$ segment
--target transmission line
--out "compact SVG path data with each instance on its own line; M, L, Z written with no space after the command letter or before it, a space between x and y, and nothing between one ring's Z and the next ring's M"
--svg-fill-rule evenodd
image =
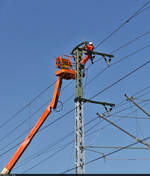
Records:
M27 121L29 119L26 119L24 120L11 130L4 136L3 136L0 140L1 141L5 139L10 135L12 135L12 133L13 133ZM45 102L47 103L45 103L39 107L36 111L31 114L30 117L32 117L37 113L47 104L48 104L49 100L47 101ZM46 90L44 91L43 91L37 96L32 100L32 102L30 101L31 102L27 104L30 104L34 101L42 94L49 88L47 88L43 90ZM19 138L23 136L27 131L26 129L23 134L22 132L21 136L20 134ZM5 147L11 144L12 144L12 142L10 143L1 149L0 150L0 151L4 149L5 149ZM71 84L71 83L66 85L65 86L62 90L63 90ZM18 137L16 138L17 140L18 138Z
M93 81L99 76L102 74L108 69L114 65L118 63L131 56L136 54L141 51L149 47L150 47L150 44L149 44L147 45L146 45L143 47L129 54L128 55L121 58L115 62L113 63L108 67L106 67L95 75L92 79L89 80L87 84L93 83L91 82Z
M99 47L100 45L106 41L111 37L112 37L113 33L114 34L121 29L124 25L128 23L134 18L140 14L147 9L144 10L144 6L145 8L150 2L150 0L149 0L140 8L132 15L127 19L124 21L126 22L124 22L117 28L107 36L107 37L97 44L95 48Z
M121 78L117 81L112 84L101 91L96 94L90 98L90 99L95 97L99 95L101 93L105 91L110 88L116 84L130 75L139 69L143 67L150 62L150 60L148 61L139 67L135 69L126 75ZM60 120L64 117L69 114L75 110L75 108L72 109L63 115L58 118L54 121L48 124L39 130L39 132L43 130L49 126Z
M27 119L24 120L12 129L13 130L8 131L8 133L6 133L6 135L1 138L0 141L4 141L2 140L7 139L7 137L11 135L20 127L26 122L29 120ZM29 116L32 117L42 109L48 102L48 101L41 106L34 112Z
M120 81L133 73L144 66L150 62L150 61L148 61L142 65L134 70L123 77L119 80L114 83L110 86L109 86L102 91L93 96L92 98L95 97L106 90L114 85ZM61 119L65 116L72 112L75 108L73 108L73 109L66 113L62 116L51 123L46 126L42 129L41 130L45 129L46 128L57 121Z
M94 125L87 130L86 133L87 133L97 126L102 122L102 120L97 123L94 124L96 125ZM90 124L92 120L93 121L97 119L95 118L93 119L87 123L86 122L85 126L89 124L89 122ZM101 128L102 129L103 129L111 125L106 125ZM86 136L90 134L92 133L87 134ZM91 132L94 133L94 132L95 131ZM73 139L72 142L74 142ZM111 115L110 114L110 116L111 116ZM121 120L121 119L120 118L120 120ZM73 132L72 131L72 133L73 133ZM142 149L143 149L143 148L142 147ZM56 154L57 154L57 153L56 152ZM38 156L39 156L39 155L38 154ZM41 163L40 162L40 164L41 164ZM37 165L36 164L36 166L37 166ZM33 168L33 167L32 166L32 168Z
M48 89L54 85L56 81L54 82L43 90L35 97L31 100L24 106L17 111L17 112L4 122L0 125L0 128L4 127L5 125L6 127L6 123L7 124L13 120L13 119L17 117L17 115L24 111L27 107L31 105L34 101L47 91Z
M150 60L149 60L143 64L130 72L122 77L118 80L113 83L104 89L100 91L91 97L92 98L94 98L108 89L112 87L118 83L132 74L146 65L150 63Z
M126 43L122 45L118 48L112 51L111 54L112 54L127 46L131 44L141 38L149 34L150 34L150 30L146 32L145 32L139 36L138 36L132 40L131 40Z
M86 131L88 132L93 128L98 125L99 124L101 124L99 122L97 123L93 126L92 127L92 128L90 128ZM37 166L37 163L36 165L29 169L30 170L35 167ZM93 118L92 120L87 123L86 125L90 123L90 122L94 120ZM40 162L39 161L38 166L40 164L42 163ZM105 125L106 128L108 125ZM71 141L74 142L74 140ZM57 154L57 152L54 153ZM38 154L37 156L39 156ZM50 158L49 156L48 158ZM101 120L101 122L102 122L102 121ZM104 130L104 127L103 128ZM92 133L93 133L93 132L92 131ZM90 134L91 134L91 133L90 132ZM64 147L64 149L65 149L65 148ZM142 147L142 149L143 149L143 148ZM53 155L53 154L52 153L52 155ZM50 156L51 156L51 155L50 154Z
M52 144L46 148L50 149L55 146L57 145L72 135L73 135L74 131L72 129L72 131L60 139L58 140L53 144ZM36 153L24 159L21 163L25 161L30 160L30 161L34 159L47 152L46 150L48 149L46 149L42 150L42 151L37 153L36 155ZM90 124L92 122L96 120L98 120L98 118L96 117L87 122L84 126L86 126ZM22 166L22 164L16 167L17 168L19 167ZM90 131L90 127L89 129L86 131ZM75 140L72 140L72 144L74 141Z
M61 151L65 149L67 147L63 147L66 146L68 146L72 144L73 142L74 144L74 139L70 141L66 144L62 147L60 147L62 148L52 154L51 153L48 157L44 158L44 159L33 166L25 171L25 172L30 170L44 162L53 156L59 153L57 152L60 151ZM36 155L35 157L30 159L30 162L33 158L34 159L38 157L42 154L43 154L42 151L41 153ZM96 119L98 118L94 118L87 123L85 124L88 125L89 124ZM86 130L88 131L92 130L90 129ZM72 132L69 134L73 134L73 130ZM59 143L57 142L56 142L57 144ZM21 166L20 164L19 168ZM66 138L62 139L63 140ZM66 136L68 136L67 134Z
M121 151L125 149L133 146L139 143L139 141L138 141L136 142L135 142L131 144L125 146L116 150L106 154L100 157L98 157L89 161L86 163L85 164L87 165L92 163L96 161L107 157L108 156L112 155L113 154ZM71 171L76 169L77 167L74 167L72 168L64 171L60 174L64 174ZM150 137L147 137L141 140L145 141L149 139L150 139ZM81 166L77 166L79 167Z

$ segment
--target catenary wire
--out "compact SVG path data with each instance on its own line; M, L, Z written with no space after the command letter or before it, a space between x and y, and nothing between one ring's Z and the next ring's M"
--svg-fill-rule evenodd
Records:
M95 125L90 128L89 128L87 132L89 131L101 123L102 121L99 122L95 124ZM104 126L100 129L103 129L109 126L108 124ZM89 122L90 122L90 121L89 120ZM93 132L92 131L92 133L93 133ZM36 166L37 166L37 165L36 164Z
M26 122L29 120L27 118L25 119L11 130L9 131L7 131L9 132L5 134L7 135L5 135L1 138L0 139L1 143L4 139L8 139L6 138L11 135L20 127ZM35 111L29 116L32 117L41 110L44 106L48 104L48 101L41 106Z
M94 98L105 91L112 87L118 83L132 74L143 67L150 63L150 60L148 60L148 61L138 67L122 77L118 80L113 83L97 93L91 97L90 98L90 99ZM75 110L75 108L72 109L63 115L58 118L54 121L48 124L41 129L42 130L46 128L54 123L59 120L62 119L62 118Z
M11 134L13 133L26 122L29 120L27 119L24 120L12 129L13 130L8 131L8 133L0 139L0 141L3 141L5 138L6 140L9 135L13 135ZM42 105L35 111L29 116L32 117L37 113L46 105L50 102L48 101L50 100L46 101L47 102ZM36 100L39 96L43 94L48 88L47 88L43 90L46 90L44 91L43 91L39 94L37 94L39 95L35 97L32 102L30 101L31 102L27 104L30 104ZM62 90L63 90L71 84L71 83L67 84L66 84ZM18 137L24 136L22 135L24 134L23 132L21 136ZM25 130L24 132L26 132ZM6 146L8 146L7 144ZM1 152L1 148L0 150Z
M105 158L105 160L131 160L129 161L134 160L150 160L150 158Z
M42 163L40 161L39 163L30 168L31 169L25 170L28 171L40 164ZM46 158L48 159L52 156L50 155L50 156ZM93 128L89 128L88 131L92 129ZM56 154L57 154L57 152L53 153ZM97 127L97 122L96 125ZM72 142L74 142L73 140ZM108 126L108 125L107 124L107 126ZM104 127L103 126L103 128L104 128ZM64 148L63 147L63 149L64 149ZM52 155L53 155L54 154L52 154ZM45 161L45 160L44 159L44 161Z
M84 146L84 148L96 148L99 149L97 148L103 149L101 148L108 149L114 149L123 148L123 146ZM141 150L150 150L146 147L129 147L125 149L127 149L135 150L135 149L139 150L143 149Z
M57 145L69 137L74 134L74 133L73 129L69 134L68 132L66 136L65 134L65 136L58 140L54 143L47 147L50 149L55 146ZM31 157L35 156L33 157L38 157L42 154L44 153L42 152L46 152L46 149L42 150L41 152L37 152L39 153L35 155L36 154L31 155L23 160L21 163L24 161L31 160L31 158L34 159ZM88 125L92 122L96 120L98 120L96 116L95 118L92 118L91 120L86 123L85 123L84 127ZM15 168L17 168L23 165L20 165ZM90 130L89 128L88 131Z
M137 68L133 70L124 76L122 77L121 78L110 85L97 93L97 94L94 95L89 99L94 98L105 91L112 87L116 84L122 80L126 78L138 70L143 67L150 62L150 60L148 61ZM60 120L64 117L66 116L75 110L75 108L72 109L58 118L52 122L44 126L43 128L39 129L39 131L41 131L55 123Z
M0 151L2 151L3 149L6 149L6 147L7 147L12 144L18 139L23 136L25 133L28 132L28 130L23 131L23 133L21 133L22 134L15 138L12 142L9 143L10 143L4 146L3 148L0 148ZM32 116L34 115L45 106L44 105L46 105L48 103L49 100L45 103L37 110L32 114ZM18 126L15 127L14 129L15 132L15 129L17 129L19 125L22 125L26 120L29 120L27 119L20 123ZM62 89L63 90L64 88L68 87L69 84L68 84ZM66 103L68 100L67 98L64 103ZM20 143L14 146L18 146ZM4 153L2 153L2 156L5 152ZM10 133L11 135L12 133ZM8 149L8 150L11 151ZM8 153L6 152L6 153ZM40 131L40 130L39 130ZM9 133L8 133L9 134ZM13 148L12 148L13 149Z
M115 62L113 63L108 67L106 67L95 75L94 77L87 82L88 85L92 83L96 78L102 74L108 69L120 62L129 57L134 55L143 50L149 47L150 47L150 44L149 44L147 45L146 45L143 47L129 54L128 55L121 58Z
M129 147L131 147L139 143L138 141L136 142L135 142L131 144L129 144L121 148L106 154L100 157L98 157L89 161L84 164L87 165L96 161L100 159L104 159L102 158L109 156L113 154L121 151ZM73 168L66 170L60 173L63 174L64 174L71 171L76 169L77 167L73 167ZM146 140L150 139L150 137L145 137L147 138L142 139L142 141L146 141ZM81 166L77 166L79 167Z
M138 14L139 14L139 13L138 12ZM137 15L137 14L136 13L136 15ZM131 18L130 17L130 19L131 19Z
M29 169L30 170L35 167L37 166L37 163L36 165ZM106 125L101 129L103 129L108 126L110 125ZM97 126L98 124L97 122L93 127ZM91 130L93 128L89 128L87 132ZM42 163L40 162L39 161L38 166L40 164ZM49 159L51 157L46 158ZM54 153L57 154L57 152ZM101 122L102 122L102 121L101 120ZM93 133L93 132L92 131L92 133ZM73 142L73 141L72 140L72 142ZM50 156L51 156L51 155L50 154Z
M122 58L121 60L124 59L125 57L128 57L134 53L135 54L136 52L139 51L139 50L138 50L130 54L131 54ZM149 31L143 34L142 36L150 32ZM146 46L141 49L140 49L140 51L143 49L148 46ZM34 101L37 97L36 97L33 100ZM27 104L31 104L31 102ZM67 86L70 85L69 83ZM70 96L68 100L70 99ZM139 38L138 36L137 38ZM114 64L116 64L116 62ZM89 81L90 83L91 81ZM41 93L39 95L41 95ZM118 60L117 63L118 63ZM94 80L94 79L91 79ZM140 36L141 37L141 36ZM149 45L148 45L149 46ZM120 60L119 60L120 61ZM43 91L42 92L43 92Z
M24 106L21 108L14 114L8 119L0 125L0 129L1 128L5 126L15 118L17 117L17 115L24 111L28 106L29 106L38 98L44 93L57 82L55 81L43 90L35 97L31 100Z
M150 34L150 30L147 31L140 35L129 41L122 45L118 48L112 51L111 54L112 54L127 46L131 44L141 38L149 34Z
M123 48L128 46L139 39L149 34L150 34L150 30L147 30L149 31L145 32L131 40L127 42L120 46L118 47L120 48L117 48L110 52L112 53L109 54L113 54ZM95 60L94 63L99 62L101 58L102 59L104 57L100 57L100 59ZM91 63L87 68L87 69L93 65ZM110 68L110 67L112 64L108 67Z
M61 119L65 116L72 112L74 112L72 111L76 108L74 108L70 111L69 111L62 116L57 119L51 123L45 126L40 130L38 131L40 131L46 128L51 125L57 121ZM116 80L115 84L119 81L125 78L130 75L132 72L133 74L133 71L135 72L137 70L145 65L144 63L143 65L137 68L136 69L131 72L130 73L129 75L129 73L117 81ZM93 96L94 97L95 97L101 93L102 92L108 89L109 88L111 87L109 85L107 88L103 89L104 90ZM111 84L111 86L115 85L113 84L115 83ZM147 61L149 62L145 62L148 63L150 62L150 61Z
M114 34L121 29L124 25L128 23L134 18L144 11L144 7L146 7L150 2L150 0L149 0L145 3L144 4L141 8L140 8L132 15L127 19L118 27L112 32L104 39L100 42L97 44L95 48L99 47L99 46L109 39L111 36L112 38L113 33Z
M150 63L150 60L148 60L148 61L138 67L127 74L122 77L118 80L113 83L102 90L97 93L90 98L94 98L108 89L112 87L118 83L132 74L143 67Z
M120 81L128 76L132 73L136 71L150 62L149 60L148 62L147 62L141 66L137 68L123 77L119 80ZM70 111L67 113L64 114L66 115L74 110L75 108L74 109ZM108 90L106 89L110 88L110 85L109 87L106 88L102 91ZM99 94L94 95L94 97L100 94L102 92L97 93ZM58 119L62 119L60 118L59 118L55 120L58 121ZM47 126L43 128L45 128L49 126L50 124ZM115 81L115 84L119 82L117 81L116 83ZM111 86L112 87L114 84L111 85ZM63 116L62 115L62 117L63 117ZM53 123L54 123L54 122L53 121Z
M49 155L48 157L44 158L45 159L39 162L37 163L39 164L36 164L30 168L25 171L25 172L30 170L37 166L38 165L44 162L48 159L57 154L57 151L55 152L54 153ZM68 142L67 145L68 146L74 142L74 140L72 140ZM94 118L87 123L85 124L87 125L93 121L94 120L98 118ZM40 155L38 153L34 158L34 159ZM65 149L66 148L62 147L61 146L62 150L60 148L61 151ZM88 129L87 131L91 130L92 129ZM70 134L72 133L73 135L73 130ZM41 153L40 156L42 153L41 151ZM65 145L66 145L66 144L65 143ZM31 159L30 158L30 160L31 160Z

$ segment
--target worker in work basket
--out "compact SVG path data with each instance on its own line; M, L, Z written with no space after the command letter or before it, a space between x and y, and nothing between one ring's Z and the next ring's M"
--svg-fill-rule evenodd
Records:
M84 49L86 52L84 58L81 60L80 65L81 63L81 68L84 69L85 64L86 64L89 59L90 59L93 65L94 62L93 61L95 56L92 56L92 53L94 49L93 43L91 42L89 42L84 45Z

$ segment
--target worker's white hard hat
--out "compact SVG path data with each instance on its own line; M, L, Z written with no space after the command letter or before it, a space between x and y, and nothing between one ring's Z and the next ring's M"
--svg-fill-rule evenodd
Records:
M93 45L93 43L91 42L88 43L91 45Z

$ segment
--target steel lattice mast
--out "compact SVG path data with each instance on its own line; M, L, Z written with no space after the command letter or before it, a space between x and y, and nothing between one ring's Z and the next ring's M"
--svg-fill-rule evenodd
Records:
M75 173L78 174L85 174L85 162L83 146L84 146L84 137L83 120L83 104L81 100L81 99L83 96L82 75L83 77L82 72L80 66L81 57L82 55L82 51L79 51L78 47L74 52L75 59L76 63L76 75L75 92L75 150L76 160L75 165L76 169Z

